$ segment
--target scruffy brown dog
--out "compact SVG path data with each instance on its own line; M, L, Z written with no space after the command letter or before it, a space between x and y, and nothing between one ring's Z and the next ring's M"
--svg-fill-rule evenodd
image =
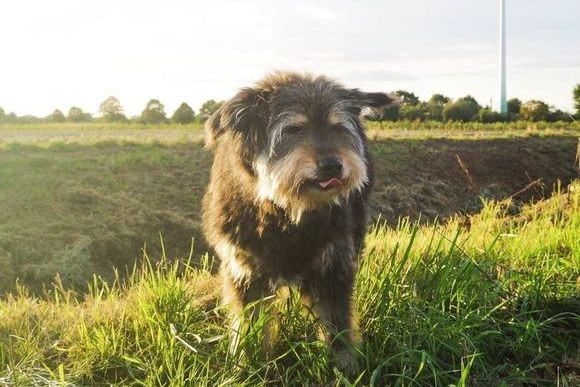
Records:
M366 204L372 182L372 167L367 148L365 133L359 117L363 107L377 107L391 103L391 96L381 93L365 93L355 89L348 89L324 77L281 72L266 77L251 88L244 88L222 106L206 123L207 144L216 150L209 185L203 201L203 225L206 238L221 260L220 273L223 279L224 301L229 304L232 315L233 347L237 344L242 309L247 304L272 294L278 286L295 285L328 328L326 337L340 366L350 368L356 364L352 345L351 300L355 270L355 259L360 251L367 225Z

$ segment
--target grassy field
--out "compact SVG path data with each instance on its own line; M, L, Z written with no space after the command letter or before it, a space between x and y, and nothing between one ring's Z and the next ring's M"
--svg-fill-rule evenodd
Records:
M50 123L28 124L0 124L0 147L13 143L40 144L45 146L55 143L90 143L110 141L171 144L187 141L197 141L203 138L203 124L195 123L185 125L165 124L158 125L130 123ZM532 136L560 136L577 134L580 130L580 122L567 123L561 122L552 123L540 122L533 123L524 121L491 124L450 122L366 122L369 138L376 140L387 139L427 139L438 138L461 139L482 139L523 137Z
M154 257L160 254L160 235L164 239L167 254L172 257L188 256L195 239L195 257L207 251L199 232L201 198L207 182L212 154L203 148L201 128L102 127L98 125L69 124L62 126L0 128L0 267L0 293L15 289L15 278L38 294L58 273L64 285L84 290L92 272L112 280L115 266L123 273L141 255L144 245ZM517 193L533 182L538 183L513 198L516 204L548 196L557 178L567 185L578 173L573 166L579 131L574 128L554 128L497 130L493 126L487 129L369 129L376 169L376 184L370 205L375 218L380 217L395 226L401 215L429 222L436 218L443 220L456 213L473 213L481 208L480 196L492 199L501 199Z
M162 260L154 266L146 256L126 280L107 284L94 277L87 295L70 292L58 284L42 298L33 297L23 288L0 302L0 385L75 385L98 384L139 385L321 385L506 385L548 385L575 386L580 382L579 342L580 338L580 184L575 184L566 192L524 208L518 214L509 216L509 202L487 202L479 214L448 221L445 225L419 226L403 219L395 229L377 224L367 236L367 248L357 276L355 303L361 336L360 353L361 373L350 377L333 368L322 345L312 339L317 323L301 308L295 293L280 301L258 321L271 319L278 323L277 344L270 358L264 358L258 351L260 336L259 324L246 333L241 346L248 355L241 365L228 355L224 310L218 306L218 282L211 272L211 261L205 258L200 265L191 265L188 260Z
M580 237L580 183L568 186L577 176L578 125L510 124L457 126L453 124L407 124L371 124L369 130L377 180L370 206L375 219L359 269L355 302L361 335L360 356L361 374L347 376L332 367L323 346L312 338L316 326L293 294L262 318L281 322L274 356L266 359L254 350L260 340L259 326L247 334L242 346L250 356L240 365L226 355L227 337L213 262L199 234L199 204L208 176L211 154L202 147L202 128L85 125L0 127L0 385L79 385L94 384L143 385L439 385L577 385L580 381ZM559 179L562 188L548 200Z

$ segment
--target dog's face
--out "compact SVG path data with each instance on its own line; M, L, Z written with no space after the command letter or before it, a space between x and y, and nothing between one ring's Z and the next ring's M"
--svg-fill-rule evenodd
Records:
M209 143L220 141L220 137L241 142L240 157L246 167L257 178L256 191L256 200L270 200L288 211L294 221L298 222L304 212L333 203L338 204L354 191L361 190L368 181L368 174L365 153L365 137L359 117L362 108L386 105L392 101L391 96L381 93L364 93L355 89L347 89L324 77L313 77L290 73L278 73L264 79L253 88L243 89L232 99L224 104L205 124Z

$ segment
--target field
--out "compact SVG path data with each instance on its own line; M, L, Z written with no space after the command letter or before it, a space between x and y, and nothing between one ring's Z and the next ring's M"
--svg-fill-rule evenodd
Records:
M302 385L324 383L331 385L574 385L580 382L580 237L580 189L577 166L578 126L521 127L504 124L464 128L417 125L407 128L375 124L368 130L378 178L371 206L375 221L359 266L355 301L361 336L361 374L345 376L331 366L322 345L311 338L317 324L301 309L294 293L260 319L281 321L274 356L265 360L255 349L260 340L260 329L249 331L243 344L248 357L242 366L226 355L227 341L214 264L199 233L199 206L212 156L202 145L200 127L173 128L109 127L70 125L63 127L0 127L0 325L0 385L99 384L170 385Z

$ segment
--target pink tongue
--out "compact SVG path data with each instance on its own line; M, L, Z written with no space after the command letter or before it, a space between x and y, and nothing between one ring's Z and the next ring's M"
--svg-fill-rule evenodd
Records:
M342 184L340 180L336 178L331 178L331 179L324 181L319 181L318 184L323 188L332 187L337 186Z

